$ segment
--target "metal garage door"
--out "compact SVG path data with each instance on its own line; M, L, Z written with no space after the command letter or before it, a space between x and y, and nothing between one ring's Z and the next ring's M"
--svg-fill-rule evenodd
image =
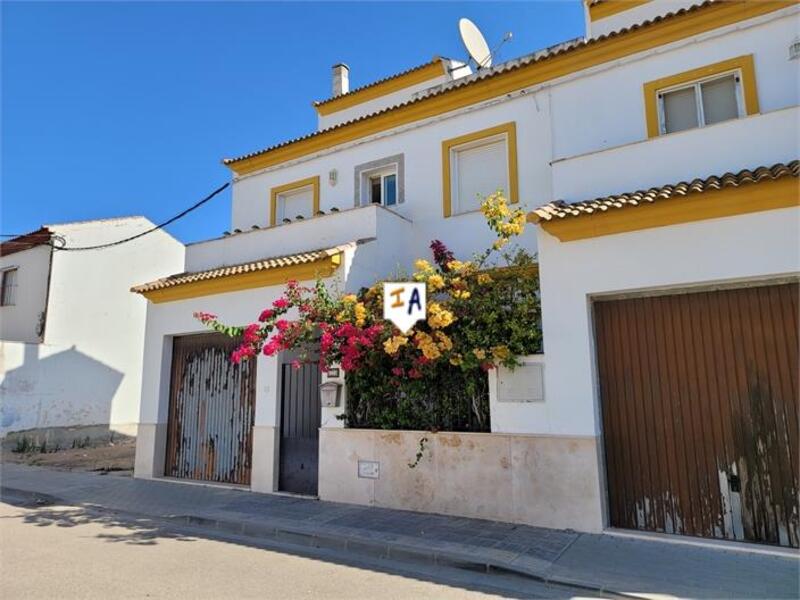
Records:
M240 484L249 484L251 471L252 431L254 417L256 365L254 360L233 364L229 357L239 342L221 334L205 334L174 338L173 349L165 474L169 476L198 480Z
M611 525L624 528L798 546L798 293L798 283L766 286L595 302L594 309Z

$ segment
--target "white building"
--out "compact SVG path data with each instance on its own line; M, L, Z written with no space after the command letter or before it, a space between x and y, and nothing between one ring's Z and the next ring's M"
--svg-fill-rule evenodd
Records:
M99 245L130 237L152 228L154 224L142 217L124 218L48 225L30 234L4 241L0 247L0 272L2 276L2 296L0 300L0 438L11 432L28 431L51 441L69 445L71 436L83 439L112 431L135 436L138 422L146 301L127 292L133 283L183 268L184 246L161 229L126 244L96 250L74 251L57 249Z
M349 70L334 66L334 97L318 103L319 130L225 162L233 172L232 235L188 246L183 274L135 288L149 298L136 476L171 476L248 485L254 492L307 491L323 499L481 517L597 532L611 526L797 544L796 504L781 507L775 523L783 523L780 541L764 528L731 526L746 519L745 476L729 464L716 466L714 481L703 471L703 488L696 477L675 468L670 486L695 477L683 500L687 514L711 488L729 487L715 496L719 511L688 525L692 518L671 511L667 526L662 497L679 494L673 489L631 487L632 465L609 467L591 310L594 296L757 281L779 284L797 275L798 7L794 1L692 2L595 0L586 4L587 36L474 73L460 63L442 59L348 92ZM416 469L407 468L422 433L343 429L335 414L343 408L313 408L319 425L306 437L295 435L289 403L297 401L281 360L260 356L245 372L233 372L218 341L192 336L204 330L192 317L194 310L218 314L225 323L248 323L281 292L288 277L310 281L317 273L347 292L409 265L433 239L442 239L458 256L486 247L491 235L477 210L476 195L500 188L544 224L524 237L528 250L539 252L546 354L530 360L544 365L543 397L536 402L504 403L496 390L492 399L492 434L431 433L430 455ZM221 422L199 429L193 420L198 408L223 403L224 392L204 396L183 379L204 364L219 382L240 382L243 413L221 413ZM637 194L622 200L613 195L711 177L689 189L669 187L654 193L652 207ZM757 176L714 177L779 164ZM796 455L796 429L781 429ZM658 216L690 201L682 216ZM706 450L712 462L718 458L711 435ZM666 469L643 458L641 469ZM710 198L725 205L714 210L702 201ZM784 481L787 499L798 481ZM223 452L217 440L235 439ZM563 208L563 203L582 202L581 208ZM533 378L541 366L522 371Z

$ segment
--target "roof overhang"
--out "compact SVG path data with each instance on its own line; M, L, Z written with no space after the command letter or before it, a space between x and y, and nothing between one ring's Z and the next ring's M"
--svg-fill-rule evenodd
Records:
M563 242L579 240L658 227L785 208L800 206L800 188L798 181L800 162L796 160L789 163L732 173L640 191L571 204L556 201L528 213L528 221L539 225L547 232Z
M33 232L16 237L0 243L0 256L7 256L14 253L30 249L38 246L50 244L54 233L46 227L42 227Z
M304 281L330 277L341 264L344 247L335 248L266 259L208 270L174 275L131 288L132 292L141 294L154 303L161 303L284 284L290 280Z

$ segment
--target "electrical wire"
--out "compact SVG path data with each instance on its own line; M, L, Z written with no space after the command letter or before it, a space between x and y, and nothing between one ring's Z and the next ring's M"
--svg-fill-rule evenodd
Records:
M111 242L89 246L71 247L67 246L63 237L54 235L52 240L48 242L55 250L64 251L81 251L102 249L117 246L135 240L167 226L182 218L206 203L230 186L230 182L225 183L199 201L188 208L169 219L147 230L126 238ZM0 237L21 237L21 235L7 234L0 234ZM24 243L11 240L3 243L4 244Z

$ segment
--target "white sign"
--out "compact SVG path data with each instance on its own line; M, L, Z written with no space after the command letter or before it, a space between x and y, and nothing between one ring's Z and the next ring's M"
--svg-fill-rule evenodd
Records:
M426 318L426 283L410 282L398 282L396 283L384 283L384 318L396 325L401 332L406 333L419 320Z
M380 463L375 461L368 461L358 460L358 478L378 479L380 475Z

